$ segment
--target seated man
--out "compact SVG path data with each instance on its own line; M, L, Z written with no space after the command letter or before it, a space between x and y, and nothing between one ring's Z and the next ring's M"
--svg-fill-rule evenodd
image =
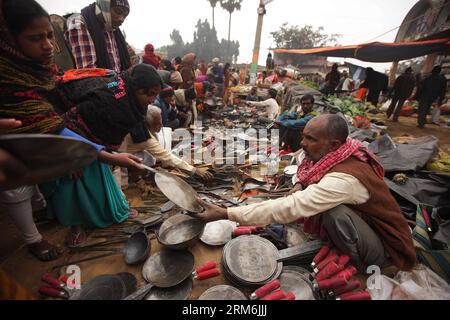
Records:
M188 128L193 121L197 120L197 111L195 103L196 97L197 99L196 93L194 87L189 89L183 89L175 90L176 105L178 109L178 118L180 121L180 126L183 128Z
M250 92L246 98L246 101L249 102L259 102L260 100L259 96L257 94L257 87L252 87L252 88Z
M170 128L174 130L180 127L180 122L178 116L178 110L176 106L175 95L174 91L170 86L166 86L161 92L153 104L158 107L161 111L162 119L163 126Z
M251 106L261 107L265 107L266 108L265 112L258 114L262 117L266 117L271 121L275 120L276 116L278 115L279 111L280 108L276 99L278 92L274 89L269 89L268 94L268 95L265 101L259 102L252 102L247 101L246 103Z
M338 115L324 115L315 118L308 123L303 134L302 147L306 155L298 170L298 183L288 197L246 206L226 209L206 203L199 198L198 202L205 208L204 212L193 216L206 221L229 219L235 221L242 225L265 225L275 223L291 223L305 217L304 230L308 233L326 239L342 253L349 255L354 266L361 272L366 273L366 266L376 265L383 268L393 264L402 271L409 271L415 266L416 256L411 233L407 221L384 181L384 170L374 155L358 141L351 139L346 121Z
M315 100L313 96L308 94L301 98L301 107L303 114L301 115L296 112L290 113L288 110L279 116L275 123L280 129L280 140L285 146L290 148L294 153L300 149L300 144L302 137L302 133L307 123L317 115L313 110Z
M162 147L155 135L160 132L163 126L162 123L161 109L155 106L151 105L148 108L146 119L146 125L152 137L143 143L134 144L130 134L126 137L125 142L126 149L129 153L134 154L143 160L144 164L151 167L155 165L157 161L160 162L162 167L166 168L168 167L177 168L183 171L207 180L213 177L209 171L198 169L177 157Z

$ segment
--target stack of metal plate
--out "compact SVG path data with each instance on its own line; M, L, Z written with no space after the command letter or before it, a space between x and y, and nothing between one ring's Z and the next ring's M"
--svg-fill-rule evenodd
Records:
M282 271L283 266L282 262L278 262L279 257L278 250L271 242L258 236L242 236L228 242L223 251L222 260L223 274L229 281L237 286L252 287L256 287L261 286L279 277Z
M241 291L234 287L226 285L220 285L211 288L205 291L198 299L199 300L248 300L247 298Z

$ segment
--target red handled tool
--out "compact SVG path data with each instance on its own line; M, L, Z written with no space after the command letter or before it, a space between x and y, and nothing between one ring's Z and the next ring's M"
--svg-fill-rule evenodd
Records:
M426 223L428 232L432 232L432 226L430 217L427 210L425 209L427 208L423 208L422 210L422 214L424 218L425 222Z
M352 278L354 276L359 273L358 272L357 270L354 266L350 266L346 269L341 271L336 275L333 277L346 277L348 279Z
M286 296L287 297L283 300L288 300L292 301L296 300L296 296L295 295L293 292L289 292Z
M217 263L215 262L209 262L197 268L192 274L193 278L200 281L209 279L220 275L221 273L219 269L217 267Z
M346 285L348 280L344 277L340 277L342 278L335 278L318 281L317 280L313 281L313 287L315 291L326 290L332 290L341 286Z
M336 300L345 300L349 301L364 300L370 300L372 299L370 294L366 291L360 291L356 292L352 292L344 294L338 297Z
M316 279L318 281L320 281L331 278L338 273L343 270L344 267L343 266L338 264L335 262L330 262L328 265L317 274Z
M44 274L41 278L42 281L48 284L48 286L41 286L39 289L39 293L44 296L55 298L69 299L72 294L76 289L72 289L67 286L64 282L55 278L48 274Z
M274 280L258 289L253 293L251 294L250 298L251 300L255 300L260 299L266 296L272 292L280 288L281 284L279 280Z
M269 301L282 300L287 298L286 293L282 290L277 290L267 295L260 299L262 301Z
M317 255L313 258L313 262L311 263L311 267L314 268L324 259L326 258L330 250L330 248L327 244L320 249L320 250Z
M343 269L350 261L350 257L347 255L343 255L341 256L340 256L338 261L338 265L342 266Z
M335 297L351 292L360 288L361 286L361 282L357 280L354 280L345 285L338 287L328 292L328 295L331 297Z

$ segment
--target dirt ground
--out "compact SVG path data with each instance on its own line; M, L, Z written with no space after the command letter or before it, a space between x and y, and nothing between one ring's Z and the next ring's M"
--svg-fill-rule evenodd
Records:
M52 266L66 262L75 258L82 258L86 255L79 254L75 256L66 254L57 261L46 263L37 261L28 252L17 230L7 214L0 212L0 223L2 230L0 234L0 268L17 282L28 290L30 294L39 299L38 288L43 284L39 279L44 273L49 272L56 276L59 270L51 270ZM130 267L125 264L121 255L117 255L80 264L82 271L82 283L98 275L125 272L130 272L138 278L138 286L144 285L144 281L141 275L141 265ZM442 150L450 153L450 144L449 129L440 128L434 125L427 125L426 129L422 130L416 127L416 119L401 117L399 124L391 121L385 121L389 128L388 132L393 138L407 135L417 137L432 135L439 138ZM196 258L196 267L208 261L221 262L221 248L212 248L200 243L191 250ZM37 226L45 238L54 243L64 244L64 240L68 232L67 228L59 226L53 222ZM205 289L215 285L225 283L223 276L200 283L195 283L191 299L196 299ZM136 190L125 191L132 206L143 206ZM160 246L156 240L152 240L152 254L160 250ZM382 116L377 119L384 120Z

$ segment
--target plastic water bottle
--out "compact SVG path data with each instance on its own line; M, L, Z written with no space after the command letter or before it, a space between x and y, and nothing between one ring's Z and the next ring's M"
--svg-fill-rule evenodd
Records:
M279 170L279 163L280 159L279 158L276 154L272 153L271 153L268 159L267 166L267 175L269 176L273 176L277 174Z

